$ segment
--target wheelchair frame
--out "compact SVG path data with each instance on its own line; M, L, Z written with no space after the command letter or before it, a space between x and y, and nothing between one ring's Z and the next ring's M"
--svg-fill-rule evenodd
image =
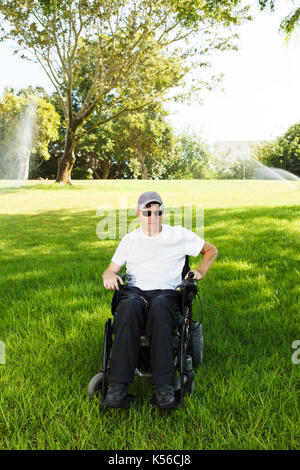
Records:
M203 333L202 322L203 316L201 299L197 293L197 284L193 277L193 273L189 273L189 258L187 255L182 273L182 282L175 290L182 292L182 299L181 312L183 317L182 324L176 328L173 338L177 344L173 343L175 368L179 370L179 376L176 378L175 391L177 406L182 406L185 393L190 395L194 388L194 378L193 361L195 367L203 362ZM104 400L108 389L109 373L109 364L113 342L112 335L113 337L112 319L108 318L105 324L104 341L102 363L102 371L92 378L88 387L88 394L92 399L97 392L101 391L101 404ZM199 323L193 322L192 307L192 303L197 294L200 301L201 309L201 318ZM141 335L140 347L148 348L149 344L148 339ZM152 376L148 371L141 371L136 367L135 375L142 376ZM116 306L116 296L119 291L115 291L112 301L112 315ZM197 332L196 341L193 340L193 333ZM188 280L183 280L188 272L189 274ZM125 281L125 275L119 276Z

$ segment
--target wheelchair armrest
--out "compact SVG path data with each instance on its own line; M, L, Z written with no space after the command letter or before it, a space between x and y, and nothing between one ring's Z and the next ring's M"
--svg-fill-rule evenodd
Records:
M197 294L198 290L196 281L190 278L191 279L184 280L176 287L176 291L181 293L182 299L182 308L183 310L183 306L189 307L193 301Z

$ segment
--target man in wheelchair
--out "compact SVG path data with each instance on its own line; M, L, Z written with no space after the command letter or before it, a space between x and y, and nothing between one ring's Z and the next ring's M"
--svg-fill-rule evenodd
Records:
M136 213L141 223L140 227L122 238L113 256L110 264L102 275L105 289L117 291L118 300L114 318L114 340L110 363L109 387L103 403L104 406L118 408L127 395L128 385L134 381L134 376L137 365L141 331L143 330L151 345L151 363L152 383L155 387L156 405L161 408L172 408L175 404L174 384L175 378L175 369L172 344L172 335L175 327L182 323L181 306L181 294L174 289L183 281L181 277L186 255L197 257L200 253L204 255L200 266L193 271L195 281L202 280L217 256L217 249L186 228L161 224L164 210L162 199L156 192L149 191L142 194L138 200ZM123 279L117 274L126 262L127 285L123 286Z

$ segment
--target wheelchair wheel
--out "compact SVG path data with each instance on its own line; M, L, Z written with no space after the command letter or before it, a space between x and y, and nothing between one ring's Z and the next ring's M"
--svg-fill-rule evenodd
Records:
M108 385L109 365L110 353L112 345L112 331L111 320L110 318L106 320L104 337L103 356L102 360L103 364L103 368L102 371L94 376L89 383L88 388L88 394L91 400L96 395L101 395L101 401L105 398L107 391Z
M193 328L190 339L188 345L188 350L190 355L191 355L193 363L193 366L197 367L199 365L203 363L203 351L204 347L203 328L201 323L198 322L194 323Z
M95 395L99 394L101 391L102 386L104 377L104 373L102 372L99 373L93 377L89 383L88 388L88 394L91 400L92 399L93 399Z

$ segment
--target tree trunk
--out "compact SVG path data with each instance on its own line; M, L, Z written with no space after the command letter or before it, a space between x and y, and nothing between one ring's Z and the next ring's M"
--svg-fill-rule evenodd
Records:
M68 129L65 144L64 155L58 159L58 169L57 173L56 182L62 184L72 184L71 175L72 169L76 160L74 152L75 144L75 133Z
M147 168L144 162L144 160L141 165L141 173L142 179L148 179L148 175Z
M94 169L93 171L93 175L97 176L96 177L96 179L101 179L101 178L98 172L96 172L98 171Z
M104 165L103 170L103 174L102 178L105 179L107 179L109 174L110 169L110 165L107 163L105 164Z
M138 159L140 163L141 173L142 180L143 179L148 179L148 175L147 168L145 164L145 158L143 152L140 150L138 150Z
M93 172L97 179L107 179L108 177L111 166L109 163L105 163L103 166L102 171L102 176L99 175L98 171L94 169Z

